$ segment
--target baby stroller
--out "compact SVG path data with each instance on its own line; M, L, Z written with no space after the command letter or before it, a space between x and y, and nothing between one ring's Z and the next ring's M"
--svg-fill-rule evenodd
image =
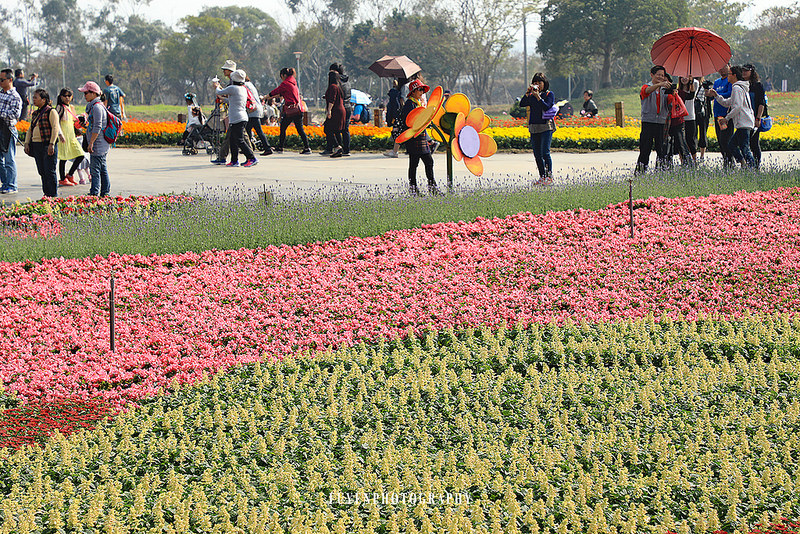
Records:
M200 123L189 127L190 129L185 133L182 154L185 155L196 155L199 150L205 149L211 155L214 134L214 130L210 127L209 122L198 106L193 111Z

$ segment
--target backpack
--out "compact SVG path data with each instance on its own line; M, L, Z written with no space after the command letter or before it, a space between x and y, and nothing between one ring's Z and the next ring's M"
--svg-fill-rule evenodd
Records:
M364 124L369 124L371 120L371 113L369 107L365 105L361 113L360 118L360 122Z
M114 145L119 136L122 134L123 124L120 118L107 110L104 105L103 108L106 112L107 122L106 126L101 131L103 137L109 145ZM87 133L91 130L93 105L88 115L89 126L87 129Z

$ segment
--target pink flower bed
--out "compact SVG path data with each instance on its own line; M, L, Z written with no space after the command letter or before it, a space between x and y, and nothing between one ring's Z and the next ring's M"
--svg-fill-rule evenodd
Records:
M800 309L800 201L800 190L782 190L700 198L645 200L636 211L637 236L629 239L627 205L621 204L597 211L582 210L433 225L420 229L391 232L377 237L315 244L158 256L118 256L73 260L53 259L34 265L1 263L0 379L25 398L102 397L117 405L155 393L173 380L190 383L203 373L265 358L281 358L297 350L337 346L405 334L408 327L419 329L567 320L612 321L654 313L693 318L706 312L734 316L750 312L794 312ZM108 276L114 271L117 282L117 352L108 353Z
M58 235L61 230L61 226L51 215L47 214L43 215L35 214L16 216L10 216L0 213L0 236L5 237L11 237L17 239L24 239L34 237L52 237Z

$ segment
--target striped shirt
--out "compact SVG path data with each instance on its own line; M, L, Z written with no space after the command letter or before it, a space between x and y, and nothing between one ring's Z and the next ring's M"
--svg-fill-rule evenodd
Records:
M17 91L12 88L11 90L7 91L0 89L0 116L8 127L16 134L15 126L22 109L22 100Z

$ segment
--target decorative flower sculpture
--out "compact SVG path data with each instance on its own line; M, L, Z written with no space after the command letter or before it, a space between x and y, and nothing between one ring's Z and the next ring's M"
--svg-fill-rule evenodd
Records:
M418 107L409 112L406 118L406 125L409 127L397 137L396 142L400 144L408 140L421 134L431 123L435 115L439 112L442 107L443 99L443 90L441 86L437 86L432 92L428 100L427 107Z
M472 109L468 97L460 92L451 96L433 118L434 131L433 138L438 141L447 143L449 153L459 162L463 159L468 170L476 176L481 176L483 171L482 157L488 157L496 153L497 145L492 137L481 132L489 126L490 121L481 108ZM452 174L451 165L448 165L448 183L450 183Z

